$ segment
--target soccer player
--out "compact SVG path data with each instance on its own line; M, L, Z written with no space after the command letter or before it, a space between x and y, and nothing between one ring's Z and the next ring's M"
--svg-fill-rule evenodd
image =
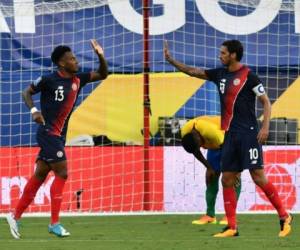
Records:
M25 103L30 110L33 120L39 124L36 136L38 144L40 148L36 161L36 168L34 174L27 183L24 189L21 197L13 213L8 214L6 218L9 225L12 236L18 240L21 236L18 226L18 223L23 213L33 200L38 190L46 178L50 171L54 171L55 177L50 189L51 203L51 221L48 227L48 232L61 237L65 237L71 234L59 223L59 214L61 205L64 186L68 176L67 163L64 147L64 138L62 134L63 128L73 109L79 93L82 87L88 83L105 79L108 75L108 69L103 50L96 40L92 38L91 45L99 59L100 66L96 72L84 73L78 73L79 66L76 57L68 46L59 46L54 49L51 55L52 62L58 67L58 70L51 74L40 77L27 88L22 93ZM41 112L35 107L32 96L40 92L40 100Z
M220 127L220 116L200 116L189 121L181 128L182 144L183 148L189 153L192 153L206 168L205 181L206 179L206 191L205 195L207 208L206 214L199 219L192 221L192 224L200 225L211 224L216 224L217 220L215 216L215 205L217 196L219 189L220 166L221 154L221 149L224 139L224 131ZM238 176L235 185L236 194L238 199L241 189L241 185L240 176ZM218 222L223 226L228 224L226 216ZM200 147L207 149L207 160L201 152Z
M221 44L219 58L224 67L209 70L205 70L188 66L173 59L169 51L167 42L165 42L164 49L165 59L179 70L191 76L211 81L216 84L220 96L221 108L221 127L225 132L225 137L222 149L221 161L221 165L224 205L225 211L228 221L228 226L220 233L213 235L216 237L229 237L238 236L238 230L236 218L237 197L234 189L234 185L237 174L241 172L245 169L248 169L255 184L259 186L277 211L280 223L280 228L279 237L284 237L291 233L291 227L292 217L285 209L275 187L266 177L263 168L262 148L261 143L265 142L268 136L271 111L271 105L269 99L259 78L245 65L240 62L243 55L243 47L240 41L236 40L227 40ZM255 113L255 108L256 96L263 107L263 120L261 129L258 132L258 128Z

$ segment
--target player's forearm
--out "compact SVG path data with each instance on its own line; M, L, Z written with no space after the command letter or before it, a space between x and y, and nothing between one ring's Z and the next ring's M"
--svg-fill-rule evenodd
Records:
M264 99L263 106L263 120L262 127L269 130L270 119L271 115L271 104L269 100L270 99L266 99L265 101Z
M200 150L199 150L194 153L195 158L199 160L206 168L211 168L210 164L209 163L205 158L201 152Z
M189 66L175 60L171 57L167 58L168 62L178 69L180 71L193 77L195 77L203 79L207 79L206 75L204 70Z
M108 66L106 61L103 55L102 54L98 55L100 65L97 71L97 74L98 72L101 78L101 80L103 80L107 78L108 74Z
M30 110L35 106L32 98L32 94L29 88L26 89L22 92L22 96L24 101L26 105Z

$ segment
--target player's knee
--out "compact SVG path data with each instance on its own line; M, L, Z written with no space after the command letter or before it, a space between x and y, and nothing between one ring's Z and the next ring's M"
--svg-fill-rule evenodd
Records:
M51 169L49 167L45 162L39 161L38 161L36 165L35 173L34 174L37 179L41 181L43 181L47 178L48 174L49 173Z
M267 180L265 178L261 177L256 177L254 178L253 179L254 183L258 186L261 187L267 184Z
M222 179L222 186L225 188L231 187L232 186L230 181L226 179Z
M48 173L46 174L38 172L37 172L34 174L36 178L40 181L44 182L47 177Z
M264 170L252 170L254 171L250 171L251 176L253 181L256 185L260 186L260 187L265 185L267 183L267 179L263 171Z
M54 171L55 175L56 175L64 179L67 179L68 178L68 174L67 163L66 161L62 161L60 162L59 162L51 164L51 169Z
M235 182L235 178L232 178L232 176L226 175L223 174L222 177L222 186L226 188L229 187L233 187Z
M61 171L60 171L56 173L60 178L67 180L68 178L68 173L66 169Z
M220 174L218 173L214 170L210 168L209 167L206 171L206 179L209 179L218 178Z

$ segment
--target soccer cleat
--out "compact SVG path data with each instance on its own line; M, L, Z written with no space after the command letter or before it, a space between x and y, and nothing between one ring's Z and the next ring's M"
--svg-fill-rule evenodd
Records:
M228 221L226 216L224 216L219 222L220 225L228 225Z
M50 225L49 224L48 228L49 233L55 234L56 236L61 237L67 237L71 235L61 224L57 223L58 224Z
M11 235L16 239L20 239L21 236L19 232L18 221L15 220L13 215L14 214L10 213L6 216L6 220L10 228Z
M214 237L224 238L227 237L234 237L239 236L239 234L237 229L235 230L228 227L225 227L221 233L218 233L213 236Z
M278 236L281 237L285 237L290 234L290 233L292 229L291 230L291 225L293 218L293 217L290 213L287 218L282 220L280 220L280 231Z
M217 222L216 217L212 217L207 215L202 216L199 220L196 220L192 221L192 224L197 225L215 224L217 224Z

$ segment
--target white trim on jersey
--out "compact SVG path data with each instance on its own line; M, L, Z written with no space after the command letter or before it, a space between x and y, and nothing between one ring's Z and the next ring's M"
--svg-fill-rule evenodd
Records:
M254 93L255 93L257 97L260 96L264 95L265 94L266 94L265 90L262 84L260 84L256 86L252 89Z

